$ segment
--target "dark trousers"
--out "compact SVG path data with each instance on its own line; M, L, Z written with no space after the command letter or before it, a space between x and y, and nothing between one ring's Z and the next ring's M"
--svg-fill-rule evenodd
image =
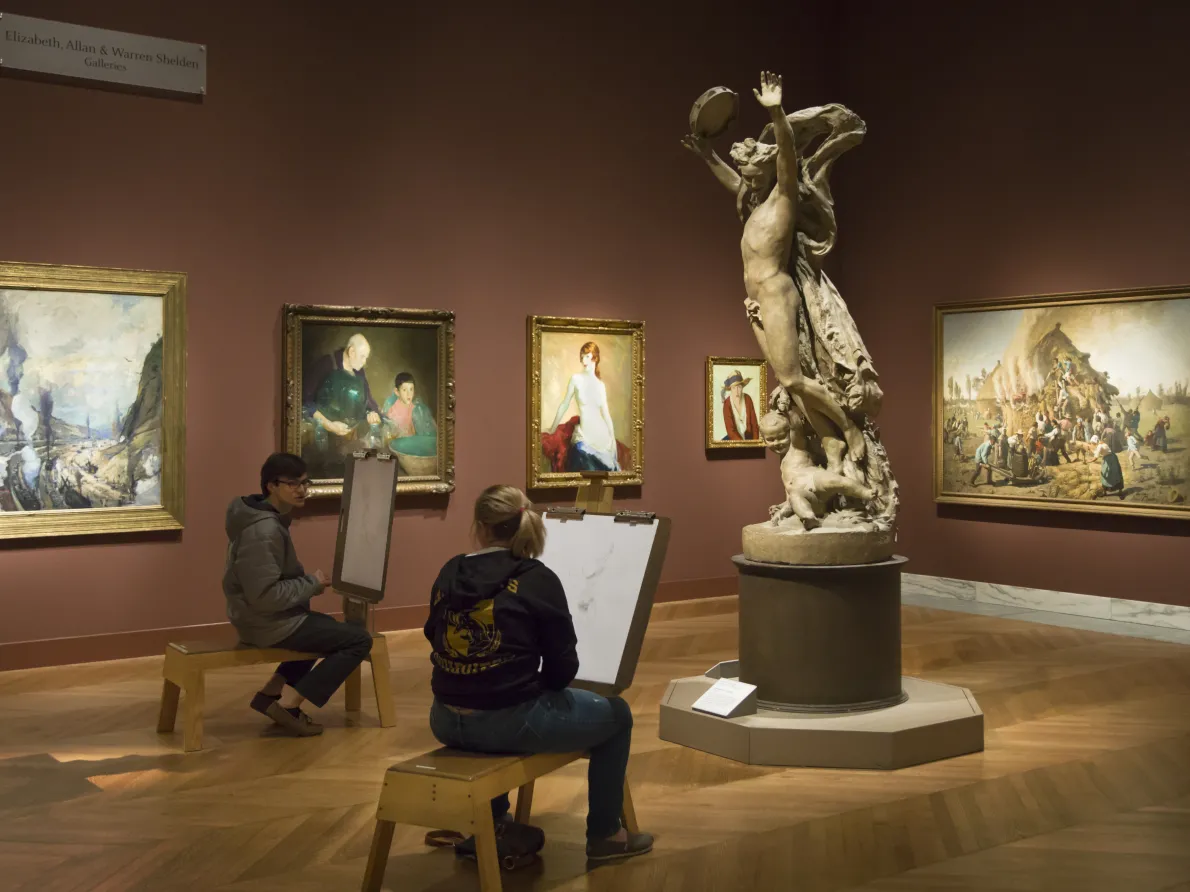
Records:
M276 670L297 693L321 708L369 654L372 646L372 636L361 626L336 621L333 617L312 611L297 629L274 646L280 648L325 655L321 661L310 660L288 661L279 665Z
M986 470L987 483L994 485L992 474L991 465L987 463L978 463L973 474L970 483L975 484L981 471Z
M430 726L436 738L447 746L474 752L527 754L584 751L589 752L587 835L589 839L604 839L620 830L623 807L623 789L629 755L633 718L627 703L619 697L606 698L584 690L568 688L562 691L547 692L534 700L504 709L459 713L435 700L431 709ZM492 800L493 816L498 819L508 813L511 804L505 794Z

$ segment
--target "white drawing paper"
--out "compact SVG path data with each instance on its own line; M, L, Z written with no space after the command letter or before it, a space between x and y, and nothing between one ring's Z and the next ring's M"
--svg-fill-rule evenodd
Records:
M657 530L656 524L615 523L612 516L587 515L581 520L546 517L546 545L541 560L558 575L565 589L578 640L577 649L580 663L577 680L591 683L614 684L618 675Z

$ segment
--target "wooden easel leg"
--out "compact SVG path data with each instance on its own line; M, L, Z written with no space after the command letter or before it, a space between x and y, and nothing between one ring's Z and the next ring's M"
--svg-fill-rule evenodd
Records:
M172 732L175 727L179 698L181 691L178 685L168 679L164 679L163 684L157 728L158 733L165 733Z
M475 833L477 863L479 874L481 892L502 892L499 857L496 842L494 824L490 800L473 802L473 822Z
M631 795L630 788L627 777L624 782L623 793L623 798L622 821L624 828L630 833L639 833L639 828Z
M203 714L205 706L205 674L199 671L193 673L184 686L183 710L184 752L192 752L202 749L203 723Z
M608 474L601 472L582 472L585 484L578 488L576 499L576 507L594 513L611 513L613 502L614 486L606 482Z
M598 489L596 506L592 510L599 513L610 513L612 508L614 488L601 482Z
M531 817L531 813L534 789L534 781L531 781L519 787L517 797L515 811L515 822L523 824L528 824Z
M380 892L390 851L395 826L394 822L384 820L377 818L376 824L367 862L362 887L362 892Z
M361 709L361 694L362 666L357 666L356 668L346 680L344 689L345 693L345 708L348 713L358 713Z
M376 698L379 719L382 727L393 727L396 723L395 705L391 686L390 665L386 639L382 636L374 640L370 658L373 683Z

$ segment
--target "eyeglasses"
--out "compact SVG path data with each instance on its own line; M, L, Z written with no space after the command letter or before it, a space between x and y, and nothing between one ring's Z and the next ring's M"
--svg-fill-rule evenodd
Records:
M298 489L308 489L310 482L309 478L296 481L290 480L280 479L276 482Z

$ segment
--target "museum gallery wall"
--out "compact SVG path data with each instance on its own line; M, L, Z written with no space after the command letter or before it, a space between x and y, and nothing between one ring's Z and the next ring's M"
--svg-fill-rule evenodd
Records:
M262 454L283 442L282 304L437 309L455 313L455 493L412 495L398 506L383 628L420 624L429 575L466 541L471 494L492 481L526 482L526 318L532 314L645 322L648 333L646 480L616 502L677 517L660 597L727 593L741 525L753 521L757 494L773 489L775 462L742 449L706 450L707 356L757 356L742 307L738 222L679 144L685 110L703 88L723 82L747 96L760 64L784 73L789 109L842 100L868 123L864 149L843 158L833 184L844 246L827 263L882 374L881 436L900 482L899 546L914 572L1170 603L1190 603L1179 569L1187 534L1185 522L933 503L932 341L934 305L1040 294L1190 284L1182 156L1190 125L1174 114L1185 10L1162 10L1169 22L1075 15L974 11L936 2L886 10L874 4L753 4L746 38L726 38L721 20L640 7L629 30L616 9L514 16L477 2L465 10L343 8L332 22L294 15L280 0L237 7L234 18L204 8L105 3L102 23L83 0L11 0L4 11L204 42L212 47L208 96L195 104L0 77L5 120L39 123L7 129L0 156L6 168L0 235L3 261L184 272L187 276L185 530L2 542L5 577L0 653L3 666L156 652L175 629L222 623L223 511L231 495L252 491ZM331 567L337 500L327 498L294 525L295 540L309 566ZM1011 39L1017 56L1005 67L1001 48ZM648 71L622 60L647 57Z
M0 77L0 103L7 119L40 123L6 130L1 156L7 176L0 219L1 260L180 272L186 275L185 511L183 531L0 541L5 577L0 657L5 667L156 652L183 627L191 638L223 623L224 510L231 497L256 490L259 462L284 441L283 305L450 311L454 316L454 493L417 492L398 500L381 628L420 626L432 575L446 558L467 546L473 494L492 481L526 484L526 319L535 315L636 321L647 327L647 425L643 484L617 496L616 507L654 510L676 519L659 598L730 594L742 527L777 487L774 459L737 449L711 457L705 448L706 357L756 354L744 311L737 253L738 221L680 145L686 109L706 86L724 79L743 89L755 80L757 54L793 59L784 69L792 108L821 100L828 70L814 10L799 10L796 36L763 29L745 43L725 45L713 20L674 21L664 10L637 10L630 34L615 11L583 15L581 30L560 11L519 19L476 2L469 11L343 9L332 22L294 15L280 0L237 8L234 18L200 8L159 9L132 2L105 3L102 22L90 3L12 1L4 11L206 43L211 49L207 97L192 103ZM318 499L294 524L294 539L307 567L332 570L338 499ZM433 362L409 370L440 433L444 423ZM613 44L653 60L646 91L639 70L604 48ZM573 499L573 490L539 490L542 502ZM400 368L373 393L382 407ZM689 46L719 46L712 64ZM316 607L338 609L327 596Z
M847 251L839 282L873 355L880 358L887 400L880 418L883 436L901 483L900 550L911 557L910 572L1041 589L1190 605L1185 558L1190 525L1184 520L933 502L935 443L932 429L933 319L935 305L1026 299L1033 295L1106 290L1138 291L1190 283L1190 261L1183 247L1190 235L1190 185L1182 171L1190 118L1166 112L1184 88L1176 46L1190 19L1185 9L1166 9L1147 17L1108 15L1106 4L1060 5L1042 15L1020 3L992 16L939 2L892 7L852 3L837 25L847 36L838 65L841 95L864 114L870 137L837 179L836 197ZM1081 346L1094 370L1126 377L1102 352L1155 353L1139 370L1155 392L1166 367L1165 342L1138 337L1134 327L1112 328L1096 347ZM1001 64L1007 44L1014 46L1012 64ZM1190 447L1190 432L1183 427L1181 442L1170 446Z

